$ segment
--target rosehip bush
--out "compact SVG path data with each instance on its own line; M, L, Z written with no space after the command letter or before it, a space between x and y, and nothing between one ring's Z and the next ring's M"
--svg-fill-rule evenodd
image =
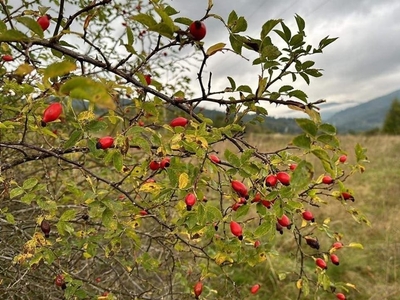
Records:
M282 292L276 285L268 283L266 278L278 278L287 288L286 298L335 297L335 289L351 296L352 284L343 282L323 264L338 250L342 261L350 252L339 248L361 248L331 223L323 218L302 215L306 211L324 211L327 201L341 206L358 222L368 222L357 208L357 196L345 182L350 176L364 171L365 149L358 144L354 150L342 148L334 126L321 121L318 105L325 101L312 101L298 86L298 80L311 84L313 79L323 75L312 59L337 39L327 36L314 46L307 41L305 20L298 15L294 15L295 25L291 28L281 19L265 20L257 33L247 31L248 21L233 10L226 19L213 13L213 1L204 1L205 8L194 20L182 15L165 1L101 1L37 1L16 5L12 0L1 6L0 35L2 57L0 89L0 220L2 236L0 242L1 288L3 299L95 299L102 294L109 299L249 299L253 297L263 299ZM305 113L295 121L303 133L294 137L287 147L269 153L256 146L246 133L247 125L263 121L269 105L282 105ZM204 76L213 71L208 62L222 59L222 55L240 58L254 68L255 79L251 87L226 74L226 89L216 89L214 83L225 79ZM217 20L226 31L219 42L211 45L202 40L206 33L205 27L211 19ZM226 111L226 122L219 127L198 108L215 102ZM276 257L289 257L293 263L275 268ZM266 277L246 276L261 267ZM193 93L193 85L198 85L200 93ZM340 157L346 152L346 162Z

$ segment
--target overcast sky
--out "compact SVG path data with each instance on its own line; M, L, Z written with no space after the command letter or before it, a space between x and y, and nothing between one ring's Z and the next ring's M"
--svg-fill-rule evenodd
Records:
M324 112L332 108L336 110L367 101L391 92L400 89L400 0L310 0L214 0L214 6L211 12L219 15L226 19L231 11L235 10L239 16L244 16L248 22L247 34L259 38L259 32L263 23L270 19L282 18L291 29L296 30L294 15L298 14L305 19L306 25L307 43L312 43L317 46L320 39L328 35L332 37L340 37L337 41L327 47L324 52L311 58L317 62L316 67L324 69L324 76L313 80L309 87L301 80L294 87L302 89L309 95L309 101L314 101L322 98L327 100L328 104L321 107ZM213 86L217 89L228 85L226 76L231 76L238 82L242 81L255 88L257 84L257 76L259 69L247 63L231 53L214 55L207 64L207 71L213 72ZM168 2L182 14L194 19L203 17L208 1L168 0ZM218 42L228 42L226 29L217 21L207 18L206 23L208 34L204 40L206 48ZM272 116L292 116L289 110L272 106L266 106ZM243 55L250 55L250 51L244 50ZM195 81L195 72L192 77Z

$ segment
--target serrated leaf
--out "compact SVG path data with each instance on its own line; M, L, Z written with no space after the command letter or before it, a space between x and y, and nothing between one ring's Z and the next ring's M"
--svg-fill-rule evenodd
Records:
M217 52L223 50L226 45L225 43L218 43L213 45L207 49L206 54L207 56L211 56Z
M44 71L43 83L48 87L50 86L49 79L52 78L62 76L68 74L73 71L76 70L76 63L69 60L65 60L61 62L57 62L53 63L46 67Z
M303 134L298 136L297 136L292 140L292 144L300 148L306 149L310 149L311 145L311 140L307 135Z
M179 189L183 189L188 185L189 181L189 177L187 173L181 173L179 177L179 182L178 180L179 184L178 185Z
M223 217L221 212L217 207L210 205L206 205L205 207L205 211L206 221L210 222L222 220Z
M19 31L14 29L12 29L5 31L1 32L0 37L0 42L20 42L24 41L28 43L29 39L26 35Z
M261 39L264 39L275 26L282 22L282 19L272 19L270 20L269 20L263 24L261 34Z
M43 38L44 34L42 29L36 20L35 20L30 17L23 16L15 18L17 21L25 26L36 34L41 38Z
M270 223L270 220L265 220L262 224L258 226L254 232L254 236L256 237L260 237L264 236L270 231L273 229L273 225L271 221Z
M317 126L312 120L303 118L300 118L295 120L296 122L303 131L314 137L317 134L318 128Z
M113 165L116 170L120 172L122 171L123 165L123 157L120 151L114 151L113 158Z
M153 182L148 182L150 183L145 183L141 186L139 190L140 192L144 192L148 193L157 194L162 190L162 186L157 183Z
M114 110L116 108L116 104L111 96L108 92L104 84L89 78L85 77L74 77L69 80L61 86L60 92L73 98L89 100L97 105L101 108L110 109Z
M25 190L29 190L36 186L38 184L38 180L35 178L30 178L26 180L25 180L23 184L23 189Z
M226 149L224 153L224 156L228 162L229 163L235 167L239 167L241 164L241 162L238 156L236 155L228 149Z
M326 123L324 123L319 126L319 130L327 134L334 135L336 134L336 129L333 125Z
M191 19L184 17L181 17L174 19L174 22L182 24L189 26L190 26L190 25L193 21Z
M29 64L24 63L20 65L19 65L15 71L13 72L15 75L23 77L24 76L30 73L34 70L34 68L33 66Z
M73 147L79 141L83 135L83 132L80 130L76 130L72 132L69 139L65 142L64 147L66 149Z
M102 218L102 222L104 226L108 229L112 230L116 230L118 226L116 219L114 219L114 215L113 211L108 208L107 208L103 211Z
M235 216L238 219L243 216L246 216L250 208L250 205L241 205L237 210Z
M131 17L131 19L140 23L148 27L155 26L157 23L155 19L151 16L146 14L140 13Z
M62 215L61 215L59 220L62 221L66 222L70 221L74 219L76 215L76 211L71 209L69 210L64 211Z

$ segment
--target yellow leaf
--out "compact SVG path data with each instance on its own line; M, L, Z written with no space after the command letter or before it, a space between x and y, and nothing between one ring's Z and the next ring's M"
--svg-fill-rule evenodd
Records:
M351 243L347 246L353 248L364 249L362 244L360 243Z
M17 67L17 68L14 72L14 74L20 76L24 76L28 74L34 70L34 67L32 65L26 64L21 64L21 65Z
M306 227L308 223L307 221L303 219L302 221L301 228Z
M223 48L224 48L226 44L224 43L218 43L216 44L215 44L208 48L206 52L207 56L210 56L214 54L219 51L223 50Z
M300 290L302 287L302 279L300 278L296 283L296 287Z
M179 189L184 189L187 185L189 181L189 177L187 173L182 173L181 175L180 173L179 180Z
M79 113L78 117L78 121L86 121L86 120L90 121L95 119L96 117L94 113L90 111L84 111L80 113Z
M162 187L158 184L154 182L147 182L149 183L145 183L140 187L139 191L141 192L145 192L148 193L157 194L161 191Z
M325 224L329 224L331 220L330 218L326 218L323 223Z
M356 286L355 285L350 283L346 283L346 286L350 287L356 290L357 290Z

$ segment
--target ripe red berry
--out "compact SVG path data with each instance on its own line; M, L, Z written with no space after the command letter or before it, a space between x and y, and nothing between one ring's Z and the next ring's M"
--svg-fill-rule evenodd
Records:
M256 202L256 203L261 201L261 194L258 192L257 192L254 197L252 201L251 200L252 203Z
M200 281L196 283L194 287L194 293L197 300L198 298L201 294L202 293L203 285L201 281Z
M148 215L148 212L146 210L142 210L138 213L142 216L144 216Z
M15 59L10 55L3 55L2 58L3 61L8 62L12 61Z
M354 202L355 201L354 198L350 193L346 192L342 192L341 195L344 200L350 200Z
M326 260L324 260L321 258L317 258L315 262L317 266L321 268L322 269L327 269L327 265L325 261Z
M138 123L139 126L143 127L145 124L142 120L139 120Z
M42 16L37 19L37 23L39 24L43 31L44 31L49 27L50 23L50 21L51 17L49 15L46 15Z
M170 165L170 157L166 157L162 159L160 163L160 167L163 169L168 168Z
M210 154L209 157L210 160L216 164L219 164L221 161L219 157L213 154Z
M336 265L339 265L339 257L336 255L335 254L331 254L330 257L332 263Z
M337 293L336 296L337 299L340 300L346 300L346 296L342 293Z
M329 184L333 183L333 180L331 176L327 175L323 177L322 182L325 184Z
M289 166L290 170L294 171L296 169L297 165L298 164L290 164Z
M332 247L338 250L339 248L340 250L343 246L343 243L341 242L336 242L334 243L333 243Z
M342 155L339 157L339 161L342 163L346 162L347 158L347 156L346 155Z
M46 238L49 238L49 234L51 229L50 224L47 220L43 219L41 223L40 227Z
M149 85L151 84L151 75L147 74L145 75L144 76L145 80L148 86Z
M113 146L114 140L112 137L108 136L101 138L99 138L97 143L96 144L96 148L99 149L105 149L109 148Z
M232 180L231 182L231 186L234 191L241 197L248 199L248 190L246 186L241 182L237 180Z
M280 182L284 185L286 186L290 185L290 175L288 173L284 172L278 172L276 176L279 182Z
M230 223L230 227L231 233L239 238L239 240L241 240L243 239L242 230L241 226L237 223L235 221L231 221Z
M233 211L238 211L236 210L242 206L243 205L237 202L235 202L231 207Z
M61 114L63 109L61 104L57 102L50 104L44 111L41 123L42 126L45 127L47 123L57 120Z
M304 211L302 214L302 216L304 220L313 222L315 221L313 216L312 212L308 211Z
M160 167L160 163L156 161L151 161L149 165L149 168L154 171L158 170Z
M290 228L291 222L289 218L284 214L283 214L281 218L277 218L278 223L283 227L285 227Z
M187 207L187 210L190 211L195 204L197 199L196 200L196 196L192 193L188 193L190 194L187 194L185 198L185 202Z
M55 285L62 288L62 289L66 289L66 285L64 276L62 274L58 274L55 279Z
M190 33L193 37L193 39L198 41L202 39L206 36L206 27L204 23L200 21L197 20L192 23L191 24L189 27L189 31Z
M261 200L262 205L266 207L268 209L270 209L272 204L270 201L266 200Z
M260 285L258 284L256 284L252 286L250 290L252 294L256 294L260 288Z
M174 119L170 122L170 126L172 127L176 127L179 126L184 127L188 124L188 120L186 118L182 117L178 117Z
M274 187L277 183L278 179L277 179L276 175L270 174L272 175L268 175L265 180L267 186L272 187Z
M254 243L254 247L257 248L261 245L261 242L258 240L257 239Z

